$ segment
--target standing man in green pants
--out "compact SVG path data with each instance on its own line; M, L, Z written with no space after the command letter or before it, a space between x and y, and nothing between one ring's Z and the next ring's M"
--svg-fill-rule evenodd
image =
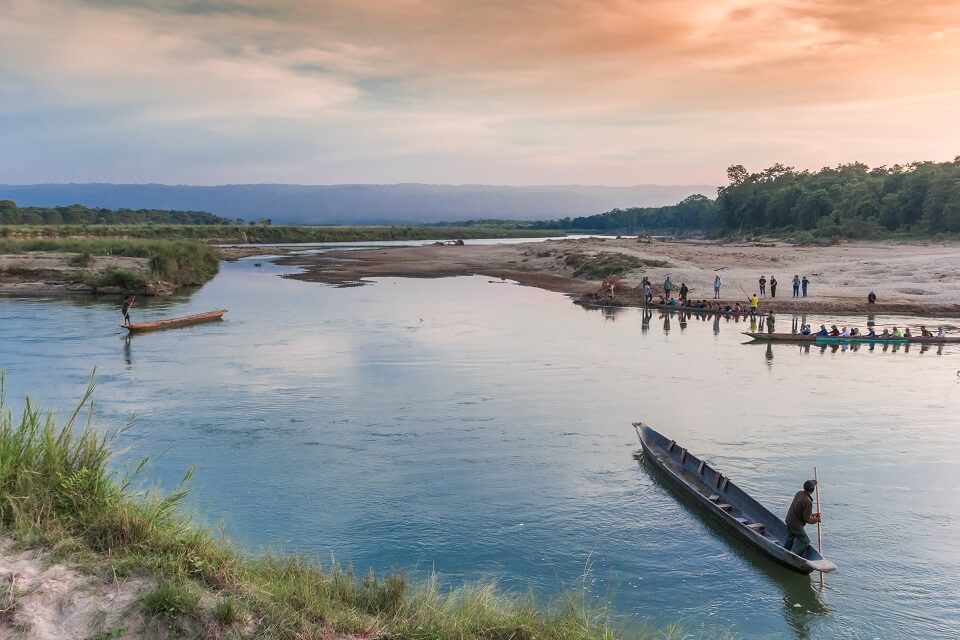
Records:
M789 530L783 545L786 550L790 551L803 558L810 544L810 540L805 531L805 525L819 523L821 514L813 512L813 494L817 485L816 480L808 480L804 482L802 491L797 492L789 508L784 522Z

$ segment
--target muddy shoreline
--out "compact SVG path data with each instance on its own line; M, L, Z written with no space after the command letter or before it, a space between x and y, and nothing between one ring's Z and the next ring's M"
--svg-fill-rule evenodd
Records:
M277 263L301 268L301 272L286 277L338 286L368 285L371 278L396 277L431 278L472 275L516 281L521 284L569 294L579 302L609 306L643 306L638 286L645 275L658 286L668 274L675 288L684 282L690 290L689 299L714 301L712 282L717 274L723 279L720 302L743 304L749 294L759 293L758 278L775 276L779 282L775 299L769 289L759 304L762 312L787 313L862 313L960 316L960 244L939 242L895 243L844 243L823 247L801 247L780 242L730 242L697 240L617 239L590 238L553 240L505 245L426 246L337 251L319 254L291 255L277 259ZM578 270L594 261L625 258L639 265L621 275L625 287L613 295L599 295L600 279L578 276ZM793 274L810 278L808 297L792 298L791 281ZM872 290L878 297L877 304L867 304L867 294Z

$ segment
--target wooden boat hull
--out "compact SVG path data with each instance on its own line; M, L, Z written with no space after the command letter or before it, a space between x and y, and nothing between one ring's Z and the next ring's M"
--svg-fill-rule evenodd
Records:
M762 341L800 342L814 342L816 337L814 334L807 335L799 334L777 333L747 332L741 332L745 335L750 337L755 340Z
M899 344L907 344L909 339L903 338L845 337L829 336L816 336L816 343L821 344L863 343Z
M706 463L646 425L634 423L643 450L644 459L660 470L677 486L693 497L704 513L736 537L757 549L773 561L797 573L808 574L814 571L830 572L836 570L836 565L825 558L811 545L803 558L783 548L782 543L788 532L783 521Z
M228 310L222 309L192 315L145 323L134 323L127 325L119 325L132 333L138 333L183 327L206 322L219 321Z
M898 340L911 344L939 344L960 343L960 336L950 336L941 338L933 337L912 336L908 338L904 337L897 339L871 339L866 337L845 339L831 336L826 336L838 342L856 341L861 342L874 342L881 341L890 342ZM816 335L810 335L779 333L742 332L746 336L758 341L797 342L818 342Z

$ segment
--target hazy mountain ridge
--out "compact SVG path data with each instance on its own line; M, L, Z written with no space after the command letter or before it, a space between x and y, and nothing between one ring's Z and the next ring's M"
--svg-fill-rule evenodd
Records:
M10 199L22 206L57 206L73 204L110 208L200 210L227 217L248 219L270 218L276 223L299 224L331 224L424 223L489 218L532 220L561 218L594 214L616 208L671 205L697 192L715 198L716 188L709 185L641 185L621 187L563 185L551 186L435 185L412 183L386 185L364 184L323 185L251 184L203 186L149 184L72 183L63 184L0 185L0 199Z

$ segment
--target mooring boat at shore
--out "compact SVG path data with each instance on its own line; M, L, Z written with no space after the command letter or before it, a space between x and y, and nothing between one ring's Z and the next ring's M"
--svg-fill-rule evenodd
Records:
M227 309L220 309L191 315L144 323L135 323L120 325L131 333L139 333L187 326L201 323L221 320Z
M706 514L738 538L756 548L778 564L802 574L808 574L814 571L829 572L836 570L836 565L823 557L812 544L802 557L782 547L788 529L783 521L743 491L721 473L713 469L703 461L650 427L641 423L633 423L643 450L644 459L660 470L681 489L693 497Z
M931 336L902 336L898 338L878 336L874 337L866 336L844 337L840 336L818 336L814 334L805 335L801 334L775 333L751 332L741 332L757 341L792 342L822 342L826 343L859 342L939 344L960 343L960 336L947 336L943 337Z

